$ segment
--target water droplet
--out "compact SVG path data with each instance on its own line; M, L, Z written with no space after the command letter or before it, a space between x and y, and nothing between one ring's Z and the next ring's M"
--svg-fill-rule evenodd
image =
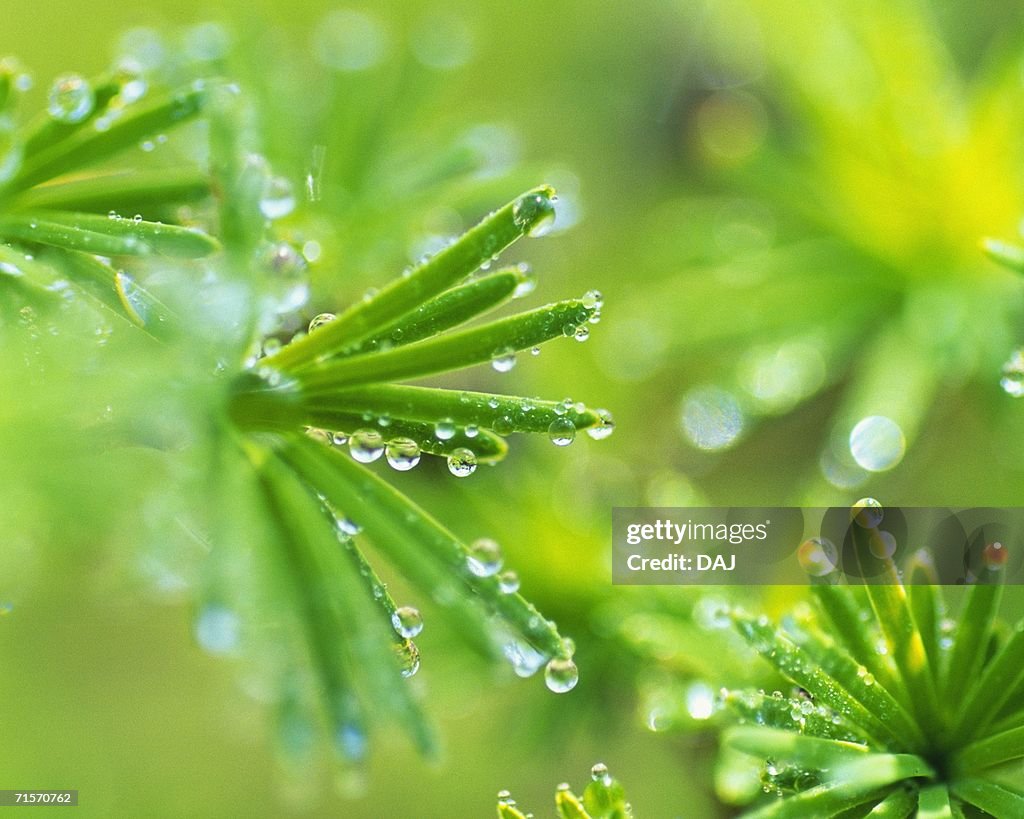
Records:
M906 441L902 431L898 424L885 416L869 416L858 422L851 432L849 439L849 448L854 459L863 469L873 472L885 471L893 468L902 460L906 447Z
M732 623L730 615L731 606L725 599L713 596L707 596L700 599L693 609L694 620L703 628L709 630L717 630L729 628Z
M509 570L499 574L497 578L500 591L505 594L513 594L519 591L520 585L520 580L516 572Z
M535 346L530 349L530 354L535 357L539 355L541 351L541 349L539 346Z
M420 653L418 648L414 642L410 639L406 639L401 643L396 645L395 650L400 662L401 668L401 676L405 678L409 678L415 675L418 671L420 667Z
M511 418L506 414L495 419L492 426L494 431L500 435L506 436L512 433L515 427Z
M705 683L699 681L692 684L687 688L685 696L685 703L687 711L694 720L707 720L713 715L715 708L715 695L713 689Z
M567 446L572 443L575 438L576 430L575 426L569 418L565 417L559 417L552 421L548 428L548 436L552 443L558 446Z
M882 560L892 558L897 548L897 543L895 538L889 531L875 530L870 533L868 546L871 553L876 559Z
M264 217L270 220L276 220L287 216L294 210L296 203L296 198L293 186L287 178L279 176L267 178L259 202L259 208Z
M315 316L310 322L308 326L308 331L310 333L336 319L336 315L333 313L322 313Z
M406 639L410 639L419 635L423 629L423 619L418 609L410 606L403 606L396 609L391 618L392 625L397 633L402 637Z
M391 467L399 471L407 471L412 469L421 461L421 453L418 444L411 439L402 437L390 440L386 445L385 452L387 461Z
M512 297L516 299L521 298L531 293L536 289L537 281L536 275L528 265L520 264L517 269L520 278L513 291Z
M474 424L470 424L465 427L464 433L467 438L474 438L478 436L479 432L478 426Z
M530 644L515 638L509 638L502 646L503 653L512 665L514 673L521 678L527 678L532 676L549 660L549 655L540 653Z
M95 101L93 91L88 81L78 74L66 74L58 77L49 91L47 110L50 116L59 122L71 124L83 121L93 110Z
M603 763L596 763L591 770L591 777L593 781L607 783L610 779L609 768Z
M340 532L349 537L357 535L362 531L362 527L355 521L347 517L342 516L342 517L337 518L337 526Z
M577 665L569 658L554 658L547 663L544 673L545 684L549 690L555 693L564 693L573 689L577 684L579 676Z
M874 684L875 680L874 676L863 666L859 666L857 670L857 674L865 686L871 686Z
M124 58L118 64L115 71L115 78L119 85L119 89L116 101L118 106L123 107L136 102L144 96L148 89L148 85L143 73L143 68L137 60L130 58Z
M307 263L301 254L287 242L280 242L267 246L263 251L260 259L262 267L271 274L275 301L275 310L281 314L295 311L304 305L309 297L309 284L307 276Z
M504 560L500 545L491 538L479 538L470 544L467 551L467 567L472 574L478 577L489 577L495 575L501 570Z
M589 309L600 309L603 305L603 297L599 290L588 290L581 299L584 306Z
M436 438L443 441L452 439L456 433L456 427L454 423L451 419L442 419L436 423L434 433Z
M360 429L353 433L349 441L350 453L355 460L362 463L370 463L380 458L384 451L384 443L381 435L378 431L370 429Z
M813 577L823 577L835 570L838 564L838 553L836 547L829 539L814 537L803 542L798 549L798 561L802 569L809 575Z
M573 336L577 342L585 342L589 337L590 333L589 328L585 325L580 325L574 330Z
M516 362L515 352L509 348L505 348L495 352L492 356L491 364L494 370L503 373L510 371L515 366Z
M240 624L238 616L235 612L220 604L209 604L202 609L195 622L194 629L196 640L202 648L211 654L219 655L228 654L236 650L240 643Z
M607 438L614 433L615 425L613 416L608 410L602 409L598 409L594 411L600 419L600 423L586 429L587 435L595 440L602 440Z
M707 451L717 451L726 449L735 443L743 431L745 422L744 414L739 404L732 394L717 387L709 386L692 389L684 399L682 411L682 427L687 438L694 446Z
M464 447L455 448L448 456L447 461L449 471L456 477L466 477L472 474L477 469L477 460L475 454L470 450Z
M555 222L555 208L551 197L545 193L532 193L520 197L513 205L513 220L517 227L531 237L540 237L550 232Z
M854 503L851 509L851 518L861 527L867 529L875 529L881 524L884 518L884 511L882 505L878 500L869 497L863 498Z
M1002 376L999 383L1003 390L1009 395L1016 398L1024 396L1024 348L1016 348L1001 369Z

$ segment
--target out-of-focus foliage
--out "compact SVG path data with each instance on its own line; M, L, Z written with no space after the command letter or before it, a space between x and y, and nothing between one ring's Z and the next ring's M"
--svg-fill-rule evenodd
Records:
M879 474L895 470L884 486L913 491L897 469L908 449L934 424L946 424L945 409L972 394L993 407L1007 400L999 392L1000 369L1020 337L1019 280L986 261L978 246L983 237L1015 234L1024 197L1019 47L995 36L971 59L956 59L956 35L928 4L912 1L889 4L832 3L809 9L745 1L694 5L690 17L698 35L674 115L682 133L678 160L696 193L659 208L649 251L652 268L673 253L680 266L665 269L656 294L637 295L632 315L643 313L653 338L640 365L653 375L669 375L679 355L700 356L707 364L701 376L683 387L679 409L682 431L694 450L713 454L688 460L709 470L714 454L771 434L757 428L796 410L826 391L829 422L816 421L807 442L819 441L815 469L807 469L807 443L784 469L799 475L777 498L821 500L880 482ZM610 349L621 341L613 326L602 343ZM951 492L954 475L940 477Z
M625 791L621 784L610 775L607 766L598 762L591 770L591 781L584 790L582 796L576 796L568 783L562 783L557 787L555 797L555 815L561 819L632 819L632 810L626 799ZM497 811L499 819L526 819L534 814L523 814L509 791L504 790L498 793Z

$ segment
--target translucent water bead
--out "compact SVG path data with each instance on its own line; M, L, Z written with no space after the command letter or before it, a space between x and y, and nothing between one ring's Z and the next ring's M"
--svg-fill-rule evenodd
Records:
M385 453L388 464L397 471L408 471L418 465L421 459L421 452L417 443L409 438L400 437L390 440L385 447Z
M902 430L898 424L890 418L875 415L864 418L855 425L850 434L849 443L850 452L857 464L864 469L873 472L879 472L891 469L900 463L906 451L906 441Z
M559 417L552 421L548 428L548 436L552 443L559 447L566 446L572 443L575 438L576 432L575 425L568 417Z
M468 548L467 567L472 574L478 577L489 577L498 573L502 568L504 559L500 545L491 538L479 538L471 543Z
M600 419L600 423L586 429L587 435L594 440L602 440L611 436L615 428L615 422L613 416L608 410L602 409L594 410Z
M396 609L391 618L392 624L396 632L402 637L406 639L410 639L419 635L423 629L423 619L418 609L410 606L403 606Z
M384 444L381 434L375 430L367 429L360 429L353 433L349 441L350 453L355 460L361 463L370 463L379 459L384 451Z
M798 548L798 561L802 569L809 575L813 577L822 577L831 573L838 566L838 552L834 544L827 539L815 537L807 540Z
M83 121L92 111L94 107L94 94L91 86L88 81L78 74L66 74L58 77L54 82L49 92L47 110L50 116L56 121L71 124Z
M464 447L460 447L453 450L448 456L447 460L448 468L452 475L459 477L466 477L472 474L477 469L477 460L475 454L470 450Z
M569 658L556 658L549 661L545 668L544 677L547 688L555 693L564 693L573 689L578 682L579 674L576 664Z
M552 197L544 193L530 193L521 197L514 203L512 212L514 223L529 236L534 238L546 235L553 228L555 221L555 208Z
M308 332L312 333L314 331L334 320L337 316L333 313L322 313L315 316L310 322L308 326Z
M296 203L296 198L293 186L287 178L278 176L267 178L262 191L259 202L259 207L263 216L270 220L276 220L287 216L294 210Z

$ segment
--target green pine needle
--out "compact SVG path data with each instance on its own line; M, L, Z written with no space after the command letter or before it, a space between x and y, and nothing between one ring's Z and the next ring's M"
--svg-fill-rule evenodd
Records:
M764 798L744 815L752 818L879 816L958 817L979 809L999 818L1022 815L1024 797L998 780L998 767L1024 760L1024 711L1018 694L1024 687L1024 621L1018 624L994 654L985 650L996 633L1001 587L998 580L968 589L956 625L939 627L945 608L940 586L904 586L889 558L887 582L855 587L820 582L812 586L816 610L802 609L778 628L766 616L754 617L738 609L731 612L732 623L750 646L798 689L794 696L740 690L724 691L717 702L724 721L741 723L724 731L722 764L737 769L742 757L759 765ZM904 570L908 577L927 578L931 561L926 552L918 552ZM736 799L746 792L729 782L729 797ZM855 537L870 531L855 526Z

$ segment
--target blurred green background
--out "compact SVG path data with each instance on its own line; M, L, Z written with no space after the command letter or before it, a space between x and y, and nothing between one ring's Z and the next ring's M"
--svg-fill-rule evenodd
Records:
M266 710L246 688L244 663L207 657L192 641L189 594L148 583L131 533L144 500L179 507L173 477L142 463L103 458L91 517L64 519L61 499L81 488L53 477L53 516L44 539L8 526L0 599L13 607L0 621L0 787L78 787L86 815L489 816L501 787L542 817L558 781L581 783L598 760L626 783L639 817L718 816L710 778L712 743L696 731L668 738L648 730L636 693L645 668L609 612L685 608L685 594L629 595L610 586L608 538L612 505L846 503L868 494L892 504L1014 505L1024 485L1020 454L1024 408L1012 398L1020 373L1002 369L1023 337L1020 282L981 253L983 236L1014 241L1024 204L1021 10L1001 4L836 2L813 8L796 2L476 3L393 2L341 7L331 3L56 2L5 7L0 52L17 54L35 76L38 99L60 71L98 72L117 56L121 33L144 27L199 54L233 40L231 70L259 99L268 157L299 184L316 146L337 137L349 153L325 156L325 199L341 209L308 206L300 227L323 242L309 314L338 307L415 261L434 234L457 230L530 185L549 180L561 188L564 232L514 248L505 258L530 260L539 275L536 304L597 288L605 294L604 318L587 342L555 344L503 375L482 367L458 381L477 388L582 400L614 411L618 425L613 438L556 449L542 440L514 441L506 463L456 483L431 463L391 479L467 539L487 534L499 539L529 598L578 642L581 682L567 697L476 662L427 617L419 676L447 749L437 765L418 759L402 736L379 735L362 785L317 763L297 765L281 759ZM401 182L460 139L486 159L472 183L403 199ZM338 36L366 66L331 72L317 56ZM850 431L873 415L888 418L897 430L867 428L851 450ZM55 444L54 470L79 476ZM18 492L6 492L6 515L17 521ZM357 37L338 35L338 20L356 26Z

